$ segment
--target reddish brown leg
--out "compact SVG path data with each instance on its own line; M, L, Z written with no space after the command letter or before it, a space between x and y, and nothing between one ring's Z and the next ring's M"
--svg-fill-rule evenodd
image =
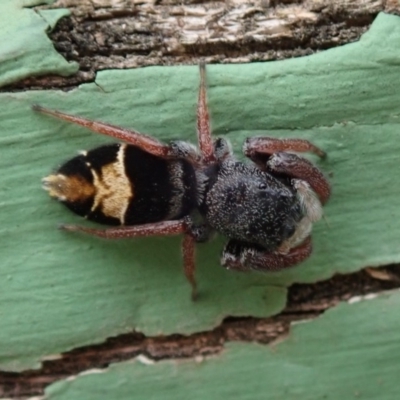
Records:
M173 152L170 146L166 145L151 137L140 133L136 131L124 129L113 125L95 121L67 114L57 111L42 107L38 105L33 105L32 109L39 112L85 127L94 132L102 134L121 140L130 144L141 148L151 154L162 157L170 157L174 156Z
M253 137L246 140L243 146L243 151L246 156L251 158L258 155L258 154L271 155L278 152L284 152L288 151L297 152L311 152L322 158L326 157L326 153L322 150L307 140L299 139L280 139L269 137Z
M318 196L322 205L324 205L329 199L331 192L330 185L322 173L309 161L292 153L276 153L271 156L267 163L267 165L272 171L284 174L292 178L299 179L307 182Z
M195 279L195 238L187 232L189 228L186 220L179 220L177 221L165 221L156 223L152 223L134 226L121 227L102 229L86 228L88 227L73 225L64 225L60 226L61 229L69 231L78 231L106 239L115 239L141 237L154 236L169 236L184 233L184 236L182 244L182 249L184 265L184 272L187 279L192 287L192 299L194 300L197 295L197 287Z
M292 249L286 254L281 254L277 252L269 253L258 248L251 247L248 245L229 242L224 250L221 262L224 267L231 269L242 271L246 271L255 270L267 272L268 271L277 271L291 267L305 260L310 256L312 251L311 238L308 236L302 244Z
M263 169L267 168L275 172L281 173L291 178L300 179L307 182L318 196L320 200L321 204L325 204L329 198L331 192L329 183L321 172L310 161L291 153L285 153L286 151L299 152L312 152L322 158L326 157L326 153L307 140L299 139L280 139L268 137L253 137L246 140L243 146L243 153L257 163Z
M164 221L156 223L142 224L144 225L128 226L102 229L90 228L84 226L72 225L61 225L60 229L71 231L78 231L106 239L116 239L140 237L155 236L163 236L176 235L185 232L186 226L184 220L179 220L177 221Z
M197 131L199 148L201 153L203 162L207 164L215 162L216 158L214 152L214 147L213 142L211 137L211 133L209 115L207 104L206 93L205 70L205 64L200 62L200 82L198 102L197 109Z
M183 238L182 245L182 249L184 265L184 272L187 279L191 285L192 289L192 300L196 300L197 296L197 285L195 277L195 271L196 267L195 262L195 241L194 237L189 234L185 234Z

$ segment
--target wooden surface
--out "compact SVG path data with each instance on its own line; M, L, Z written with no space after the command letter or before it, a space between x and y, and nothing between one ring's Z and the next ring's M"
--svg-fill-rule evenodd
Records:
M312 258L300 267L278 274L242 274L223 271L218 261L223 242L221 238L198 248L200 294L199 302L191 303L189 296L190 290L182 274L178 239L146 239L134 241L106 242L80 235L66 234L55 229L58 222L81 222L40 189L40 179L77 151L109 141L105 138L32 112L29 106L35 103L140 130L166 140L178 138L195 141L195 109L198 81L197 66L153 67L134 70L99 72L95 81L70 91L27 91L20 93L6 89L0 95L0 219L0 322L0 370L5 371L25 371L22 375L0 372L0 394L11 396L38 392L9 384L30 375L25 370L40 367L41 360L58 358L62 352L102 342L111 337L135 331L154 338L177 334L189 334L193 344L200 333L218 327L226 317L264 318L278 314L286 307L288 287L294 283L313 283L330 277L337 272L348 274L366 267L386 265L400 261L399 242L398 176L400 80L400 23L398 17L381 14L367 33L358 42L307 57L268 63L208 66L209 97L214 133L230 138L238 154L245 137L263 133L283 137L294 136L310 139L328 152L328 159L318 164L331 178L334 196L326 209L326 220L317 224L314 235L315 251ZM299 379L294 386L269 374L250 394L264 393L268 386L275 386L277 394L304 392L311 381L321 378L326 385L310 394L309 398L317 398L341 377L340 366L348 359L345 350L359 340L355 359L364 348L361 365L367 365L367 375L356 369L358 386L345 386L347 392L337 392L333 398L343 397L370 382L374 357L382 349L380 366L385 372L389 394L396 370L395 355L399 350L395 338L397 293L389 297L334 310L326 325L313 321L303 328L300 342L291 334L284 344L286 361L271 358L275 353L268 348L243 343L194 368L200 379L223 379L229 365L232 382L261 382L254 370L286 369L306 357L304 347L312 354L307 376L292 372ZM100 375L102 394L109 378L114 383L128 375L134 384L141 381L156 398L170 381L172 362L144 368L139 365L121 364ZM99 395L99 383L91 376L74 384L64 383L49 390L49 398L90 398L86 391ZM328 332L335 336L335 326L343 349L329 371L322 370L319 355L327 342L327 354L335 354L334 339L314 343L314 338ZM191 383L191 366L184 386L173 385L169 397L179 398L196 389ZM27 41L19 58L29 74L36 72ZM131 385L114 386L110 397L122 398ZM383 306L385 313L379 314L382 335L376 334L373 318ZM167 358L179 358L179 337L175 337L176 348ZM31 30L16 29L21 38L32 35ZM261 347L268 355L267 365L259 357ZM160 377L157 386L142 374ZM199 354L207 354L206 345L199 342ZM11 83L1 73L2 85ZM0 47L0 57L10 54ZM48 379L39 375L34 383ZM341 332L338 327L343 323L348 327ZM364 389L372 399L373 389ZM105 364L93 362L91 368ZM54 371L50 381L58 378ZM300 314L290 320L302 319ZM347 295L357 291L349 289Z
M69 11L65 9L43 10L36 14L33 10L22 7L22 1L4 0L0 4L0 87L19 81L25 78L37 75L56 74L64 76L73 74L78 71L78 64L74 62L68 63L61 55L54 51L53 45L46 34L46 31L51 29L60 18L69 15ZM39 4L41 1L31 1L32 5Z
M149 360L143 359L117 364L103 371L92 370L70 382L60 382L48 388L45 398L51 400L73 400L77 399L98 400L113 398L124 399L169 399L178 400L190 398L197 400L207 399L218 400L224 398L250 399L259 398L297 400L337 399L350 400L357 399L374 400L379 399L398 400L398 373L397 362L400 355L398 336L400 321L395 311L400 305L400 293L393 293L374 300L365 300L357 304L343 304L327 313L315 321L293 327L290 337L286 341L270 346L252 344L230 343L219 357L182 361L163 361L148 365Z
M241 0L223 1L166 0L162 1L141 0L59 0L53 4L37 7L46 10L67 7L72 17L60 21L50 35L58 52L69 60L79 63L79 72L67 79L47 74L42 79L32 78L18 83L17 87L21 89L51 87L71 88L80 83L93 81L97 71L107 69L122 69L156 65L198 64L200 57L210 63L240 63L283 59L302 56L356 41L368 28L379 12L400 13L399 0L254 0L250 2Z

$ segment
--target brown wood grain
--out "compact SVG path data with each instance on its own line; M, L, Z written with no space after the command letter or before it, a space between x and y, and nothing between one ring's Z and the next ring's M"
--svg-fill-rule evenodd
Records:
M302 56L355 41L367 30L378 13L382 11L400 15L400 4L395 0L382 1L364 0L351 1L309 0L305 1L297 0L212 1L190 1L84 0L60 0L51 5L37 8L68 8L72 15L60 21L50 35L56 49L69 61L77 61L80 65L80 73L70 78L50 77L29 79L12 86L12 89L62 87L71 87L84 82L93 81L96 71L107 69L121 69L157 65L196 64L202 59L209 63L237 63L283 59Z

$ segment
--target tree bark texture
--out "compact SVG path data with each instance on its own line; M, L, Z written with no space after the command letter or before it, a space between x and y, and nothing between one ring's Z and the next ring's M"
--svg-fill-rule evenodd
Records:
M51 8L65 7L71 11L71 16L60 21L50 35L55 47L67 60L79 62L80 72L71 78L48 77L40 79L31 79L15 86L22 88L27 85L31 87L66 87L93 80L96 71L107 69L118 69L142 67L152 65L196 64L202 58L208 63L239 63L274 60L302 56L355 41L366 31L379 12L400 14L400 6L397 0L360 0L356 1L344 0L333 1L327 0L257 0L249 2L240 0L224 1L175 1L99 0L58 0Z

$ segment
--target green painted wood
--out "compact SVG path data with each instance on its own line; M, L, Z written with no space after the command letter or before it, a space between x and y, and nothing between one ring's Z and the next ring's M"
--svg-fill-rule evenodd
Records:
M293 326L290 336L285 341L273 346L265 346L257 344L231 343L220 356L202 360L170 360L148 365L133 361L113 365L102 371L89 371L73 380L57 382L46 389L45 400L104 399L172 399L177 400L190 398L194 400L231 398L247 400L253 399L318 400L322 399L361 400L398 400L398 388L400 347L398 337L400 326L398 311L400 304L400 293L396 292L373 300L363 301L352 305L342 304L328 311L316 320Z
M314 235L315 253L302 266L277 274L244 274L225 271L218 265L223 239L198 247L198 277L201 295L197 303L190 302L190 289L181 271L180 238L161 238L108 242L86 236L58 231L55 226L61 222L85 223L50 199L40 187L40 179L79 150L95 146L110 140L84 130L32 112L30 106L35 103L137 129L165 140L180 138L195 141L195 109L199 76L197 67L158 67L120 71L105 71L98 74L96 84L88 84L70 92L52 91L0 94L0 251L0 368L16 370L38 366L42 357L87 344L99 342L110 336L136 329L150 335L193 332L212 328L228 315L265 317L278 313L285 306L287 286L294 282L311 282L327 278L337 272L347 273L368 266L400 262L398 189L400 177L397 172L400 149L399 132L400 79L400 21L398 17L381 14L359 42L304 58L276 62L241 65L215 65L208 67L209 95L214 133L228 136L239 153L244 137L264 133L282 137L292 136L307 138L328 151L329 157L318 165L332 176L333 196L326 209L326 220L317 224Z
M10 84L33 75L57 74L65 76L70 75L78 71L78 65L74 63L68 63L54 48L52 43L45 32L53 28L58 20L63 17L69 15L69 11L65 9L49 10L44 10L37 13L33 9L24 8L46 3L42 0L32 0L28 1L16 0L1 0L0 5L0 87ZM46 1L50 3L54 1Z

